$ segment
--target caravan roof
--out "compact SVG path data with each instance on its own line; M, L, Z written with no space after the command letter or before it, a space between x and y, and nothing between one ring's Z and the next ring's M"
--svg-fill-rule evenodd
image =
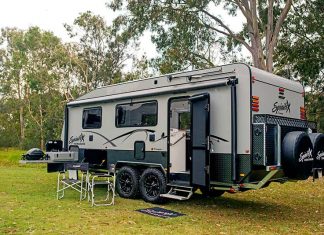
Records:
M286 88L299 93L303 93L303 86L297 82L292 81L245 64L229 64L207 69L179 72L153 77L120 83L98 88L78 98L74 101L68 103L68 106L74 106L84 104L102 102L107 102L112 100L116 100L146 96L155 95L172 92L178 92L196 89L200 89L206 86L217 86L218 84L223 84L229 78L235 76L240 78L239 74L242 69L246 68L250 70L250 75L263 82Z

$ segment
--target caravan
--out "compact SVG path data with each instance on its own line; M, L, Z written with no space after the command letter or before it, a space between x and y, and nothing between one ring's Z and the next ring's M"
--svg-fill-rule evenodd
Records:
M302 180L308 178L314 170L320 170L324 164L324 135L316 133L316 125L305 120L304 91L301 84L266 72L244 64L230 64L209 69L181 72L122 83L96 89L67 104L65 112L64 128L62 134L63 150L58 152L48 151L48 171L58 170L72 156L70 161L87 162L95 169L109 169L116 172L116 188L119 195L125 198L134 198L140 195L145 201L157 203L166 198L182 200L189 199L198 187L204 194L219 196L225 192L236 192L265 187L271 182L284 182L288 180Z

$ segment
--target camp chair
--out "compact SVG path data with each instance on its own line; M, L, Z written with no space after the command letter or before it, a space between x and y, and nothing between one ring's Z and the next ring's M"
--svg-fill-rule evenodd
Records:
M92 172L89 174L88 181L88 201L92 200L91 201L92 206L105 206L114 205L115 191L115 176L114 172L107 171L109 172ZM105 193L105 199L99 201L99 200L95 201L96 194L95 187L97 185L105 185L107 186L107 190Z
M58 200L63 198L65 190L70 188L80 193L80 201L86 198L87 194L87 184L89 176L89 164L87 163L65 163L64 166L64 171L62 171L58 173L57 184L57 198ZM81 177L79 177L78 173L81 173Z

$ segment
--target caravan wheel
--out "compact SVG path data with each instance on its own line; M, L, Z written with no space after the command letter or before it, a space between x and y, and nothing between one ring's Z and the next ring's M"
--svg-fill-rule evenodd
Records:
M166 182L164 174L159 170L154 168L149 168L145 170L141 176L140 181L140 190L142 198L146 201L152 203L160 203L164 200L160 197L160 194L162 194L166 192Z
M139 174L137 170L131 167L125 166L118 171L116 178L116 189L120 197L127 198L136 198L138 194L139 188Z

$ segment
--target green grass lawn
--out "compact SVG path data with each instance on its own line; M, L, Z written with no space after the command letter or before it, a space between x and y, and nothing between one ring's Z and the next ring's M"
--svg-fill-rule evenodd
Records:
M198 194L188 201L170 201L160 207L186 214L186 216L168 219L157 218L137 212L134 210L156 206L140 200L128 200L117 197L115 206L105 207L91 207L87 201L79 201L77 194L73 192L67 193L65 198L61 200L56 200L56 173L47 174L45 166L26 166L17 164L22 151L12 150L0 150L0 234L23 234L27 233L42 234L64 234L68 233L101 234L247 234L289 234L293 233L302 234L324 234L324 179L315 182L311 180L282 184L274 183L265 189L234 194L225 193L221 198L204 199Z

